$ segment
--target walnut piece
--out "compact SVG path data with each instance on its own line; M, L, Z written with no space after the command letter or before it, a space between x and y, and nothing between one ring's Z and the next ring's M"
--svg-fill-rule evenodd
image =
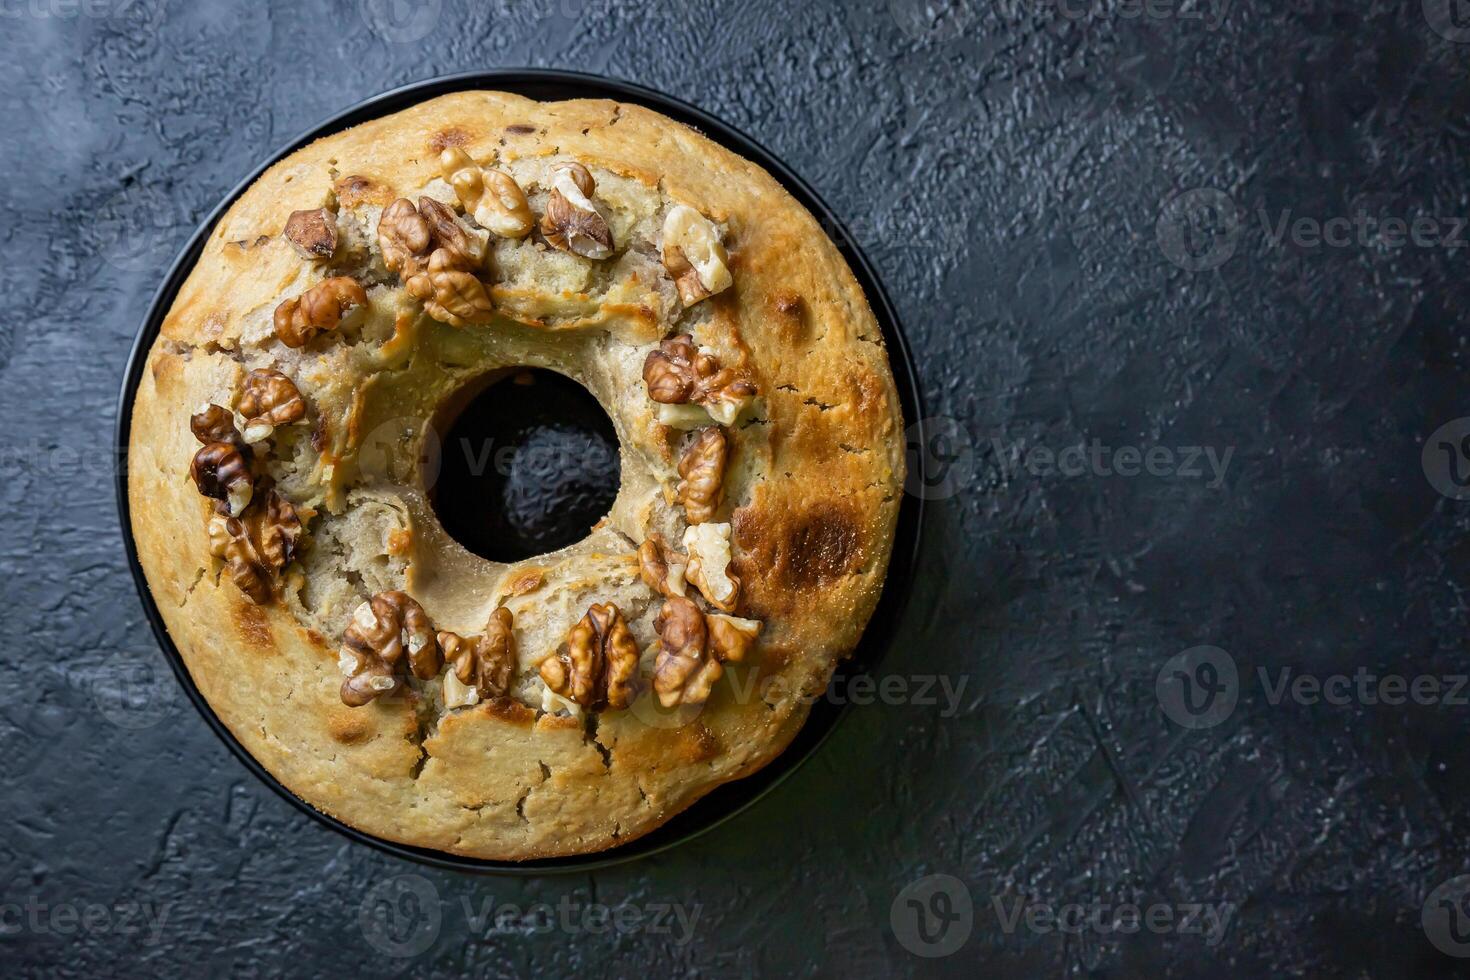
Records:
M757 621L712 612L706 618L709 633L711 653L722 662L741 662L762 632L763 624Z
M224 560L231 578L244 594L257 604L265 605L273 600L283 571L295 559L303 529L296 508L271 488L262 501L258 500L240 517L228 517L222 514L213 514L208 529L212 554Z
M243 383L239 411L246 421L243 437L247 443L258 443L270 437L277 427L301 421L305 416L305 403L296 386L286 375L274 369L257 369L250 372Z
M398 199L383 210L378 226L378 238L385 265L389 270L405 280L421 272L433 247L432 227L408 199Z
M427 680L438 675L442 663L438 644L427 615L417 601L401 590L378 593L370 601L359 606L345 632L339 658L339 665L347 676L340 689L341 700L351 708L365 705L386 691L393 691L400 685L399 672L405 666L420 680Z
M200 493L206 497L224 502L230 516L239 517L251 501L253 494L253 479L247 459L239 448L227 442L214 442L203 446L191 460L190 473Z
M288 347L300 348L318 334L338 328L344 314L352 308L366 305L367 297L363 287L351 278L338 276L326 279L306 291L298 297L290 298L279 304L274 313L274 328L279 339Z
M740 581L728 568L731 558L730 535L732 526L728 523L704 523L688 527L684 534L683 543L689 556L687 577L711 605L725 612L734 612L738 601Z
M449 207L430 197L421 196L419 202L419 212L430 226L436 249L448 251L455 267L464 271L472 272L482 264L486 253L486 240L461 224L455 214Z
M461 270L457 259L450 250L441 248L434 251L429 260L427 271L414 276L406 281L405 285L410 294L424 302L425 312L435 319L461 328L471 323L487 322L495 309L482 283L472 273Z
M593 604L581 621L568 632L566 653L557 653L543 660L540 666L540 675L551 691L589 709L623 709L631 702L640 651L623 617L615 603Z
M723 674L722 664L708 653L709 636L705 616L694 602L686 598L673 597L666 600L654 622L654 627L659 635L659 651L654 668L653 687L661 705L667 708L680 704L699 704L707 700L713 685Z
M336 251L338 240L336 214L325 208L313 210L293 211L285 226L284 233L294 250L304 258L311 260L330 258Z
M508 693L516 662L512 612L504 607L498 607L491 615L483 636L468 639L447 631L438 632L437 638L448 666L445 676L445 698L447 706L452 708L476 704L482 700L504 696Z
M236 427L233 413L228 409L216 404L211 403L202 407L190 420L191 431L200 442L206 445L213 443L227 443L243 450L246 444L244 439Z
M595 191L595 180L585 166L577 163L559 165L553 172L551 180L552 188L541 223L541 230L548 243L558 249L590 259L599 260L610 257L614 249L613 237L607 222L591 199Z
M535 220L523 190L510 174L496 169L482 168L460 147L449 147L440 156L442 176L454 189L461 204L479 225L501 238L522 239L534 228Z
M673 277L683 305L688 307L732 286L733 280L728 268L728 256L712 223L692 207L677 205L668 212L663 228L662 257L666 268Z
M684 450L678 465L678 471L681 479L676 488L676 494L685 508L688 524L701 524L713 520L720 506L729 442L723 430L717 427L707 427L699 432Z
M733 369L721 367L716 356L699 350L689 334L681 334L665 340L644 359L643 376L650 399L669 406L696 403L704 409L712 419L724 425L732 425L757 391L754 386L738 376Z
M651 532L640 547L638 554L641 578L655 592L667 598L682 597L686 594L686 577L687 559L668 547L660 534Z

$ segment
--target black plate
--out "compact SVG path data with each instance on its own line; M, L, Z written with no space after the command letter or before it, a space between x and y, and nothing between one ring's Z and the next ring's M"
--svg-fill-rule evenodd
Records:
M237 185L199 227L176 260L153 300L130 354L120 398L115 436L120 457L116 489L127 557L144 608L156 636L183 688L207 723L252 773L302 811L357 841L398 856L438 867L485 873L530 874L602 868L657 853L706 833L759 800L795 771L831 733L849 706L824 699L817 701L801 731L786 750L759 772L719 787L656 830L621 847L591 855L520 862L499 862L466 858L378 839L316 810L281 784L238 742L200 694L162 620L138 560L131 533L126 464L133 401L148 352L175 297L220 217L268 167L314 140L450 92L481 89L509 91L534 99L607 98L643 105L697 129L712 140L764 167L821 222L839 247L865 291L883 331L911 441L922 439L918 426L924 417L915 369L893 307L870 263L845 227L806 183L750 137L691 105L638 85L586 74L546 70L500 70L457 74L408 85L366 100L299 136L267 159ZM909 592L919 549L923 499L907 492L902 500L893 555L880 603L853 657L839 667L834 686L873 669L891 640ZM910 466L921 466L927 454L910 452Z

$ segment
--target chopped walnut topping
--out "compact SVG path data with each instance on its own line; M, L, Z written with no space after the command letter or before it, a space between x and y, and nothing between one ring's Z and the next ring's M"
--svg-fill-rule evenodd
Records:
M406 280L422 270L433 247L432 227L409 199L397 199L383 211L378 226L379 243L386 268Z
M301 421L305 416L305 404L295 384L284 373L271 369L257 369L250 372L245 379L239 409L245 420L244 439L250 443L259 443L272 435L276 427Z
M405 665L419 680L427 680L438 675L442 663L439 648L427 615L417 601L402 591L391 591L378 594L358 608L344 634L339 664L348 675L341 687L340 696L345 705L356 707L366 704L384 692L394 690L400 683L397 673Z
M281 573L295 558L303 529L295 508L271 488L262 502L258 500L240 517L230 517L217 513L212 515L208 528L212 554L224 560L231 578L244 594L257 604L266 605L274 599Z
M494 311L493 305L482 283L471 273L461 270L454 255L448 249L437 249L430 257L427 271L408 279L405 284L409 292L425 303L425 311L433 318L457 327L463 327L471 323L486 322Z
M284 229L285 236L297 253L304 258L312 260L329 258L335 253L338 242L336 215L326 208L296 211L291 214Z
M498 607L491 615L484 636L468 639L447 631L438 632L438 640L449 668L445 676L446 702L450 708L471 705L485 699L500 697L508 693L516 662L512 612L504 607Z
M721 367L716 356L699 351L690 335L682 334L663 341L658 348L647 354L643 369L643 377L651 399L665 405L679 405L693 402L704 408L711 418L723 425L733 424L745 406L756 393L754 386L736 375L733 369Z
M523 190L509 174L499 170L479 167L467 153L458 147L450 147L440 155L441 171L445 180L453 187L460 202L477 223L499 237L517 239L525 237L534 228L535 220Z
M687 560L667 546L662 536L652 531L640 547L638 554L641 578L651 589L667 598L682 597L686 594L686 577Z
M690 524L700 524L713 520L721 503L723 478L726 466L728 440L723 430L717 427L709 427L700 431L684 450L678 465L678 471L681 479L676 488L677 496L685 508L687 519Z
M553 173L551 181L552 188L541 224L541 230L548 243L558 249L590 259L599 260L610 257L614 249L613 237L607 222L591 199L595 191L595 180L585 166L577 163L559 165Z
M190 474L201 494L212 499L224 501L231 516L238 517L250 503L253 495L253 479L248 462L240 449L227 442L215 442L204 446L194 455L190 468Z
M730 572L728 567L731 560L730 534L732 526L728 523L703 523L686 528L683 543L689 555L687 578L713 606L725 612L733 612L736 607L740 585L739 579Z
M663 228L662 257L666 268L673 277L683 305L688 307L730 287L733 282L728 266L728 256L712 223L692 207L677 205L668 212Z
M707 700L713 685L723 674L723 668L719 660L708 655L708 631L705 616L694 602L686 598L673 597L666 601L655 620L654 627L660 637L659 650L654 670L653 687L663 707L672 707L678 704L699 704Z
M419 202L419 212L430 226L436 249L448 251L455 267L465 271L473 271L481 265L486 253L486 240L463 226L450 208L433 198L421 196Z
M302 347L317 334L335 329L350 308L367 305L367 296L362 286L349 277L333 277L324 280L297 297L286 299L275 309L274 326L277 336L286 346L294 348Z
M569 633L566 641L567 651L550 656L541 662L540 674L550 691L589 709L623 709L631 702L640 649L617 606L611 603L592 605L585 616Z
M711 653L723 662L738 662L742 661L761 633L763 626L762 622L716 613L707 616Z
M245 441L236 427L233 413L228 409L213 403L203 406L190 420L191 431L200 442L206 445L213 443L226 443L242 449L245 445Z

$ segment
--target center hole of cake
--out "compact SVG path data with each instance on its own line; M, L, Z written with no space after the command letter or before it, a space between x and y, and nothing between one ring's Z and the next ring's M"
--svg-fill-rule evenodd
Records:
M611 420L591 392L575 381L551 370L521 368L490 376L471 386L442 411L449 421L441 444L441 470L430 492L434 509L446 531L469 551L492 561L513 562L551 552L582 540L611 509L620 485L619 443Z

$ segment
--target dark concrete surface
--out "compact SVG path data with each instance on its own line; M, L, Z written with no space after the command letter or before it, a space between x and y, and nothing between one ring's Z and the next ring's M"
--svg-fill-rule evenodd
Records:
M743 975L1216 977L1449 976L1469 964L1469 705L1461 684L1470 616L1459 562L1470 557L1470 510L1458 481L1470 463L1470 408L1465 379L1469 6L1461 1L873 0L850 3L534 0L232 4L210 0L0 0L0 282L0 578L4 578L0 687L0 972L7 976ZM184 700L151 636L125 567L110 478L111 421L124 358L154 287L194 226L259 158L316 121L382 89L451 71L518 64L571 68L637 80L692 101L750 132L805 176L856 229L902 309L940 435L924 451L937 471L919 590L882 669L890 695L855 710L807 768L752 810L693 845L617 870L528 880L473 878L406 864L351 843L293 809L244 771Z

